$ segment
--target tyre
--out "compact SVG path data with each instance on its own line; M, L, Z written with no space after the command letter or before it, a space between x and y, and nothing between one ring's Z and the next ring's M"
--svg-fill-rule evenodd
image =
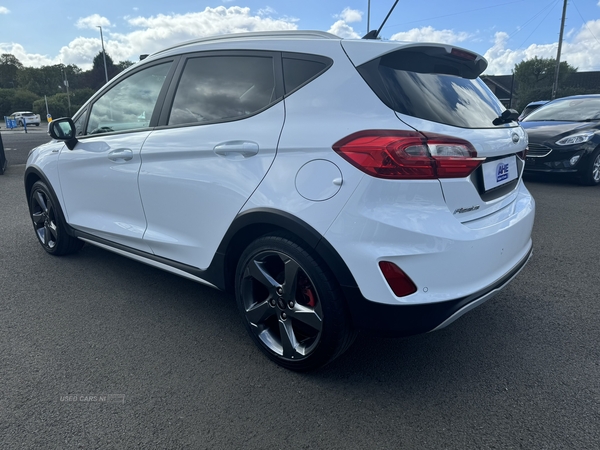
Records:
M58 256L76 252L83 246L83 242L67 233L62 213L58 204L45 183L38 181L32 187L29 198L29 202L30 214L36 235L43 248L50 254Z
M20 119L17 123L18 126L23 126L23 123Z
M595 150L590 159L590 163L588 165L585 169L585 171L580 179L581 183L585 185L596 185L600 184L600 148Z
M236 272L236 300L245 325L250 335L259 348L273 361L285 368L298 371L305 371L318 368L330 362L345 351L355 339L355 334L337 282L326 266L289 236L270 235L260 238L253 242L240 257Z

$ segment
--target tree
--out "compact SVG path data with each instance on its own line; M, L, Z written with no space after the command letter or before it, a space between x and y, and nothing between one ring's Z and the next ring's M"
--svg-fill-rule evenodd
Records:
M33 103L39 98L35 93L22 89L0 89L0 116L7 116L16 111L31 111L33 107Z
M119 72L123 71L136 63L133 62L128 60L124 60L126 61L121 61L116 65L119 70Z
M555 79L556 59L552 58L541 58L535 57L532 59L523 61L515 65L514 72L515 80L517 84L517 92L519 100L517 108L521 111L530 101L541 100L550 100L553 84ZM559 71L559 86L564 85L570 74L576 72L578 69L570 65L565 61L561 61Z
M17 79L17 75L19 71L23 69L23 65L14 55L5 53L0 55L0 88L18 88Z
M84 89L78 89L70 91L71 111L70 115L68 105L69 101L66 93L59 93L49 97L47 97L48 107L48 112L55 118L72 116L95 92L93 89L86 88ZM33 112L45 117L47 113L46 108L46 103L44 99L39 99L33 103Z
M91 70L86 73L87 78L86 82L86 86L98 91L106 82L103 54L101 50L93 59L93 66ZM121 71L114 63L111 57L106 53L106 65L108 77L109 80L119 73Z

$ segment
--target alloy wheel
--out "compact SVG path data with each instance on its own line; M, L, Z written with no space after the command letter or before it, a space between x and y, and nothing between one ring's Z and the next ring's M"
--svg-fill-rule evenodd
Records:
M45 193L37 189L32 197L31 211L31 215L37 236L42 245L50 249L54 249L56 247L58 238L58 228L56 223L55 210L51 201Z
M322 308L318 293L313 282L298 262L286 254L278 251L262 251L249 260L244 270L241 286L241 297L246 318L253 333L267 349L279 357L291 361L297 361L308 357L319 344L323 329Z
M600 153L598 153L592 165L592 177L594 182L596 183L600 183Z

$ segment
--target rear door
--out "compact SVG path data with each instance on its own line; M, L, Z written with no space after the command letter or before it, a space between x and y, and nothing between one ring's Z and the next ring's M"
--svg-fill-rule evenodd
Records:
M263 178L274 159L284 120L283 88L280 53L249 51L222 51L191 55L182 61L173 82L160 119L160 127L149 136L143 147L139 185L142 201L148 224L144 240L157 255L203 269L209 265L219 244L232 221Z

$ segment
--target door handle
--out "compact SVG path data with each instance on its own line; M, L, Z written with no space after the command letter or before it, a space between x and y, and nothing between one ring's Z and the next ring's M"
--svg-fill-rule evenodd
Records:
M228 141L217 145L214 147L214 151L217 155L233 159L247 158L256 155L259 150L259 146L257 143L250 141Z
M123 148L125 149L118 149L111 151L108 155L108 159L109 159L116 162L121 162L130 161L133 157L133 151L130 149Z

